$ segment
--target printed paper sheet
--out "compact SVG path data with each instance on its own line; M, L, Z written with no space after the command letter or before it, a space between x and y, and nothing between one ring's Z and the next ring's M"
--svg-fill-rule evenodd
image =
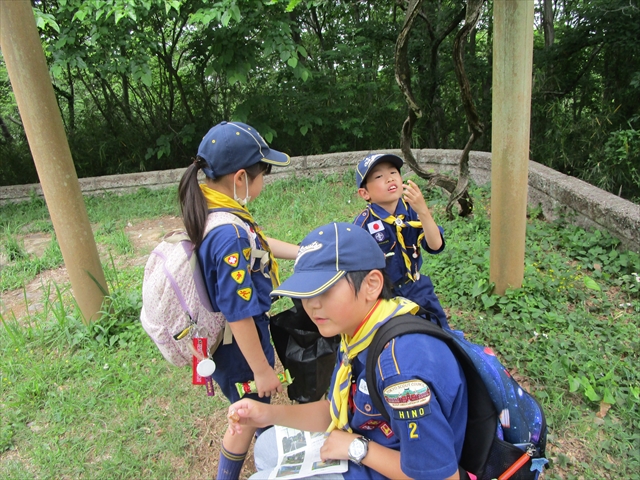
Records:
M290 479L303 478L315 475L344 472L348 470L348 460L331 460L323 462L320 456L320 450L325 440L325 433L307 432L279 426L275 427L278 455L278 463L269 476L270 479Z

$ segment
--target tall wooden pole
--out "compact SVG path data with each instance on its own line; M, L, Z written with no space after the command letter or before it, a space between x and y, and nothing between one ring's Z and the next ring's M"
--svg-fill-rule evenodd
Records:
M102 267L65 133L60 112L55 97L30 1L26 0L0 0L0 45L45 198L68 273L75 298L86 321L98 319L107 286Z
M523 279L526 224L531 98L534 15L534 0L494 0L493 88L492 107L492 168L490 262L490 281L495 283L495 293L503 295L508 287L516 288L521 287Z

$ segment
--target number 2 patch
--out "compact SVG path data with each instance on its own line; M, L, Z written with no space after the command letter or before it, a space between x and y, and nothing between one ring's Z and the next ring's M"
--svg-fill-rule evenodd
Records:
M419 439L419 430L418 423L416 422L409 422L405 425L407 425L408 431L408 437L410 441L420 440Z

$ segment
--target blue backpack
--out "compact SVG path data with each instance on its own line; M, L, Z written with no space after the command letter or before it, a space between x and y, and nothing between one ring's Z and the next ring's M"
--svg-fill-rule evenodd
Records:
M464 339L463 333L447 330L423 318L413 315L402 315L391 319L378 329L368 351L366 370L367 385L376 385L375 372L377 359L388 342L397 336L412 333L422 333L438 338L446 343L459 362L464 372L468 388L468 418L460 465L463 470L475 474L479 480L503 479L520 480L536 480L546 463L545 454L547 427L544 413L539 403L514 380L490 348L474 344ZM377 389L369 387L369 392L374 405L389 422L388 415Z

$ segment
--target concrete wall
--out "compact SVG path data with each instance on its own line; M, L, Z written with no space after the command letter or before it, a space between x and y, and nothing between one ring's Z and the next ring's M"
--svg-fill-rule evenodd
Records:
M528 198L531 205L539 205L547 219L554 219L563 214L573 223L584 227L606 230L619 239L626 248L640 252L640 206L572 177L557 172L536 162L530 161ZM156 189L177 185L185 169L170 170L80 179L81 189L87 195L95 195L107 192L131 192L141 187ZM310 156L293 157L290 167L273 169L273 174L267 177L268 183L294 174L300 177L341 172L346 169L352 170L356 163L369 152L362 151ZM456 176L460 150L434 150L424 149L414 151L417 160L424 168L440 172L451 172ZM486 152L470 152L470 170L472 179L480 186L491 181L491 154ZM0 204L28 200L33 193L41 196L42 192L39 184L0 187ZM400 150L385 150L391 153L401 154Z

